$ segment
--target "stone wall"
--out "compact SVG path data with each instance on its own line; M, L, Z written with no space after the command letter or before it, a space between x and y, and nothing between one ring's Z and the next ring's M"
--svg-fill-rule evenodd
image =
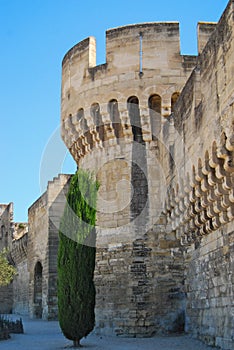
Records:
M234 44L233 1L231 0L218 23L198 23L198 57L180 56L178 23L148 23L111 29L106 32L106 63L96 67L96 45L93 36L75 45L64 57L62 76L61 126L62 136L75 161L82 168L94 171L101 185L98 196L97 225L97 256L95 278L97 292L96 315L98 331L133 336L184 330L184 325L191 332L206 341L228 349L233 339L231 333L233 318L231 307L233 293L230 269L232 244L230 231L234 218L234 138L233 134L234 116L234 85L233 74ZM224 276L218 274L217 269L219 262L223 265Z
M28 247L28 259L29 281L29 309L30 317L35 318L41 318L49 320L57 318L57 260L58 238L59 223L66 201L66 187L71 175L64 175L60 174L58 177L48 183L47 191L30 207L28 212L29 224Z
M8 248L11 244L12 237L13 233L13 203L8 203L10 204L0 204L0 250L1 252L4 248ZM0 313L10 313L12 312L13 304L13 287L12 282L9 286L0 287Z
M12 313L13 305L13 287L12 282L10 285L6 286L1 286L0 289L0 314L7 314Z
M4 249L5 248L7 248L11 247L11 243L14 229L13 216L13 203L8 203L10 204L0 204L0 251Z
M233 262L234 250L234 239L233 224L223 226L222 230L217 230L212 234L202 238L199 249L194 250L191 256L186 273L187 301L187 325L186 330L212 346L218 346L224 349L232 349L234 340L233 335L234 320L233 315L233 274L234 266Z
M14 263L14 265L17 269L17 273L13 281L13 313L24 315L28 315L29 311L29 304L28 306L29 298L29 277L28 268L27 251L27 247L28 233L24 233L20 238L13 240L12 244L12 248L10 253L11 259Z
M45 193L29 208L28 213L29 230L28 243L28 256L29 278L29 307L30 317L36 317L41 318L46 312L47 304L46 300L48 287L47 270L46 262L47 250L48 230L48 226L47 207L46 209L47 202L46 198L47 194ZM36 266L41 267L43 272L43 279L38 283L42 284L40 291L38 291L39 296L37 298L34 286L35 282L41 278L40 274L36 275Z
M185 277L188 301L186 310L187 314L187 330L212 345L219 346L223 349L232 349L233 343L233 280L232 276L233 266L233 236L234 202L233 196L234 180L234 169L233 165L234 153L233 130L234 116L233 111L234 91L233 70L234 42L233 1L230 1L219 22L216 26L198 59L198 63L190 78L187 82L176 104L174 112L169 124L164 126L165 143L169 138L174 145L173 160L174 164L173 171L169 166L169 158L165 151L165 161L168 171L168 180L170 187L166 201L165 211L168 224L175 230L177 238L181 240L185 249Z
M9 313L13 312L17 314L28 315L33 318L53 319L57 319L57 263L58 233L60 221L66 202L66 196L70 175L65 175L61 174L48 183L47 191L29 208L29 228L27 223L13 223L13 207L12 203L8 205L0 205L0 226L5 228L0 231L3 233L0 237L0 246L5 247L9 249L9 261L17 268L17 273L13 281L9 286L0 288L0 313Z
M141 336L183 330L185 307L183 254L179 242L171 230L165 231L165 223L160 216L167 193L167 187L162 158L162 127L173 108L174 102L190 74L196 62L196 57L180 56L179 23L147 23L108 30L106 34L106 64L95 67L95 38L89 38L78 44L67 53L63 60L62 103L62 135L67 146L80 167L94 172L100 184L97 209L97 254L95 276L96 294L96 329L102 333L113 333L119 335ZM140 47L144 52L142 62L139 54Z

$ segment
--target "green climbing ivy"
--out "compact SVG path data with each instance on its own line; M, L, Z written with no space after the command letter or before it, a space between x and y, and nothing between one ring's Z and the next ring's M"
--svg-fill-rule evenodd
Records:
M5 286L7 285L13 280L14 276L17 272L14 266L12 266L9 262L7 258L8 251L5 249L4 250L0 252L0 286Z

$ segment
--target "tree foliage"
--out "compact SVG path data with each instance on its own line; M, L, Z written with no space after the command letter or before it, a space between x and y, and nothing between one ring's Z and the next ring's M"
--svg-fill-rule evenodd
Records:
M95 264L95 253L96 255L95 239L96 204L98 185L93 179L92 175L79 169L76 174L72 177L67 198L67 204L65 208L63 217L60 223L58 261L58 298L59 322L63 333L68 339L73 340L74 346L79 346L81 339L89 334L93 329L95 321L94 306L95 308L95 288L93 279Z
M13 279L15 274L16 274L16 270L15 267L10 264L7 258L7 251L5 248L4 250L0 252L0 286L5 286L9 284Z

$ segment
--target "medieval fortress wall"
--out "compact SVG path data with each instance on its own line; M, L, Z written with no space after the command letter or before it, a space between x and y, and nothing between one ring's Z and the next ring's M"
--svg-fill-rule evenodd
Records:
M58 239L59 223L63 213L64 207L66 203L66 192L70 177L69 175L60 174L59 176L53 179L53 181L49 181L46 192L29 208L28 212L29 226L28 249L29 292L29 315L33 318L41 318L50 320L57 318L57 261Z
M11 240L13 229L13 203L8 203L10 204L0 204L0 251L7 248L11 245ZM11 283L10 285L6 286L0 288L0 312L3 313L7 313L12 310L13 296L13 287Z
M179 26L178 22L136 24L108 30L106 34L106 63L96 66L96 38L90 37L77 44L64 56L62 68L61 135L78 166L94 172L100 184L97 207L97 250L95 276L96 296L96 332L122 336L149 336L155 334L166 334L185 330L211 345L215 345L227 350L233 349L233 304L234 180L233 176L234 66L234 2L231 0L218 23L198 23L198 56L180 55ZM70 176L60 175L48 184L47 190L29 209L29 226L13 223L13 205L0 205L0 248L10 247L9 258L17 268L18 273L12 284L6 288L0 288L0 312L15 312L45 319L57 319L57 256L59 223L66 200L65 196Z
M173 96L177 97L185 83L195 63L195 57L180 56L179 31L178 23L146 23L146 24L122 27L107 31L106 36L106 64L95 67L95 38L89 38L80 43L68 52L63 61L62 102L62 134L67 145L79 166L95 172L101 186L99 191L97 223L98 227L97 244L98 248L95 280L97 293L96 308L96 327L101 332L123 335L151 335L156 331L174 331L178 321L183 313L183 301L180 293L166 302L173 291L182 289L183 271L183 257L180 253L176 258L171 255L161 222L155 225L159 221L166 190L165 182L160 156L160 137L163 123L170 114ZM178 249L178 243L173 233L167 233L172 247ZM158 235L165 242L163 250L158 244ZM169 276L162 266L170 266ZM149 112L150 102L152 106L151 116ZM174 265L175 259L178 263Z
M178 23L148 23L117 28L106 32L106 63L96 67L95 52L95 39L91 36L75 46L64 56L62 78L62 136L71 153L79 166L94 171L101 185L99 192L98 209L97 259L95 277L97 291L96 310L96 323L98 331L123 335L150 335L156 332L169 332L185 328L208 342L228 349L232 341L233 316L232 312L233 286L233 95L233 1L231 1L218 24L199 23L198 30L199 57L180 56Z
M5 205L0 205L0 219L2 230L2 234L0 239L1 251L5 246L9 251L9 261L17 268L17 273L12 283L6 287L0 287L0 313L16 313L22 315L28 315L32 318L42 318L46 320L57 319L58 310L57 305L57 261L58 239L59 224L66 202L66 193L71 175L60 174L59 176L50 181L44 194L35 201L28 211L28 223L13 223L13 207L12 203Z
M174 146L174 158L177 168L171 178L171 190L166 202L166 211L167 221L176 232L176 236L181 238L184 245L193 250L189 252L186 272L187 310L187 325L188 329L211 344L216 344L222 347L233 348L233 240L234 236L233 217L233 149L233 117L234 91L233 68L234 47L233 16L233 2L230 2L208 42L199 56L195 69L183 90L175 110L172 121L175 129Z

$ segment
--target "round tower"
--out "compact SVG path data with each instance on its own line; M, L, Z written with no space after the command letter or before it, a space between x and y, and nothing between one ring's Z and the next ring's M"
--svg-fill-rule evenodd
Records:
M62 69L61 134L66 145L79 167L94 171L100 184L97 213L97 253L95 274L96 296L96 327L99 332L133 336L149 336L157 332L165 332L178 331L183 325L183 258L178 249L180 244L172 232L166 232L162 210L167 190L169 165L162 155L166 152L172 154L173 145L168 144L164 146L161 135L166 129L165 124L171 113L181 90L195 64L195 57L184 56L180 54L179 24L175 22L170 23L146 23L116 28L106 31L106 63L96 66L96 45L94 37L90 37L75 45L63 58ZM174 248L178 255L171 253Z

